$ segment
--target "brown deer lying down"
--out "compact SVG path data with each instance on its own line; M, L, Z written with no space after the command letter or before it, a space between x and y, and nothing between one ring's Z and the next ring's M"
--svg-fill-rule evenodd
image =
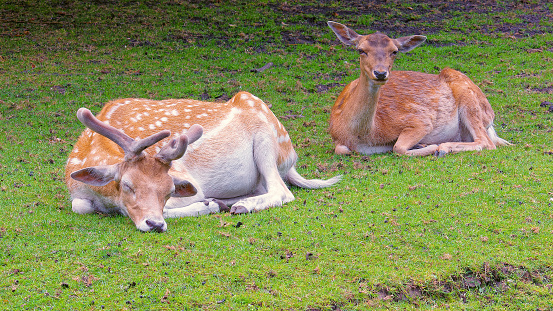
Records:
M392 39L380 32L364 36L339 23L329 21L328 24L341 42L355 47L360 55L361 76L346 86L337 99L332 109L329 130L335 144L335 154L348 154L353 151L365 154L379 153L393 151L400 154L415 155L442 155L452 152L489 149L511 144L498 137L493 127L494 113L483 92L464 74L446 67L438 75L407 71L390 71L398 52L407 52L422 44L427 38L423 36L411 36Z
M339 176L326 180L307 180L298 174L294 167L297 157L288 133L262 100L246 92L240 92L225 103L210 103L191 100L172 100L122 99L107 103L96 119L87 109L81 108L77 114L80 121L88 127L81 135L67 161L65 180L71 194L73 212L82 214L98 212L105 213L121 213L130 217L139 230L164 232L167 227L164 217L194 216L229 210L227 205L232 205L230 212L236 214L262 210L272 206L279 206L294 199L284 181L296 186L307 188L329 187L339 181ZM172 133L171 141L160 142ZM130 137L144 137L136 140Z

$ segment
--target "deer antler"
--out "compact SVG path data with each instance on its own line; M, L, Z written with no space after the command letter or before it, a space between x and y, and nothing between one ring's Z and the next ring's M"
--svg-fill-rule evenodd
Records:
M122 131L111 126L99 120L86 108L80 108L77 112L77 117L85 126L99 134L102 135L111 140L122 148L125 154L125 159L127 160L140 155L142 151L170 135L170 131L164 130L143 139L135 140L127 135Z
M195 124L188 130L186 134L180 135L179 137L175 138L165 145L155 157L164 162L168 163L183 156L186 150L188 145L200 138L203 132L203 128L199 125Z

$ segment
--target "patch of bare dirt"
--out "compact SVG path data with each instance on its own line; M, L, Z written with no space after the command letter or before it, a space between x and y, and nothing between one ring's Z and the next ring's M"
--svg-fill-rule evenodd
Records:
M465 302L467 302L466 291L476 291L480 293L490 290L498 292L504 292L513 286L517 286L517 282L521 282L545 288L549 290L553 289L551 270L530 270L521 266L516 266L505 263L495 267L490 267L488 263L484 263L480 271L473 271L469 270L462 274L449 277L446 281L436 281L424 285L406 284L401 288L392 290L384 286L377 287L376 294L381 300L406 301L417 303L415 302L426 297L434 299L451 295L457 295Z

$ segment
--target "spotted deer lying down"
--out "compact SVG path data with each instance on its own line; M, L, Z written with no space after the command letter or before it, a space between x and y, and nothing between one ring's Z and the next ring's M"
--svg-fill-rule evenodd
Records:
M77 114L79 120L88 127L80 136L67 162L65 180L71 194L73 212L82 214L98 212L103 213L120 213L129 216L139 230L164 232L167 228L165 217L195 216L225 211L237 214L258 211L274 206L279 206L295 198L284 182L303 188L318 188L331 186L339 181L339 176L326 180L308 180L299 175L294 167L297 157L288 133L262 100L246 92L240 92L225 103L215 103L184 99L174 99L157 101L145 99L122 99L107 103L96 119L88 109L80 108Z

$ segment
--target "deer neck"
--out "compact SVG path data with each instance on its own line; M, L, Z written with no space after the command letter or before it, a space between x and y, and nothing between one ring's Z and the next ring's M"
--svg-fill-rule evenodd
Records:
M357 86L352 95L352 101L354 104L354 109L351 110L352 114L352 121L353 130L357 133L364 134L373 132L374 126L375 114L382 84L377 84L362 71Z

